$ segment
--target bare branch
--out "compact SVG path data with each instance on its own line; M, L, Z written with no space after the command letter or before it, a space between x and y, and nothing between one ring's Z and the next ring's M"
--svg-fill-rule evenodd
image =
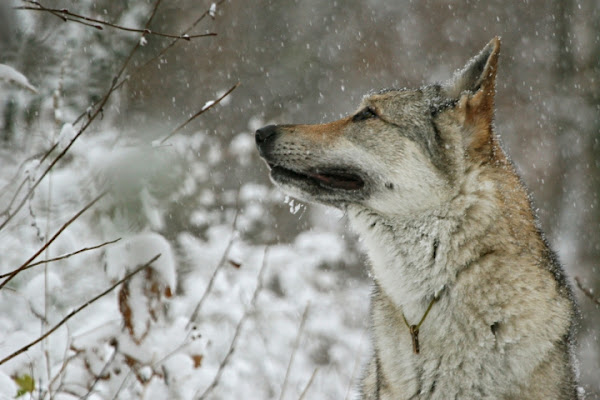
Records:
M98 201L105 196L107 192L103 192L95 198L76 214L59 228L59 230L37 251L26 261L19 267L12 271L4 281L0 285L0 290L19 273L28 267L29 264L47 248L52 244L55 239L72 223L76 220L86 211L90 208Z
M0 214L1 215L10 215L10 210L16 199L21 191L21 190L25 185L29 177L25 177L22 181L21 183L15 191L12 197L4 211Z
M138 267L133 271L101 293L71 312L53 327L37 339L9 355L0 361L0 365L25 352L30 348L43 340L49 336L61 326L74 316L90 305L109 293L122 283L128 280L136 274L148 267L162 255L158 254L146 263Z
M305 323L307 318L308 312L310 306L310 302L307 302L307 304L302 315L298 331L290 359L287 367L281 392L278 400L283 400L285 392L292 364L300 342L300 339L302 335Z
M299 400L303 400L308 390L312 384L317 373L319 369L317 366L313 372L307 384L301 394L299 398Z
M202 107L199 111L175 129L168 135L160 141L160 144L164 144L164 142L170 138L182 129L188 124L202 114L218 104L227 96L237 88L241 84L238 82L221 96L215 100L211 103Z
M38 265L44 264L61 260L69 258L80 253L97 249L117 242L121 240L121 238L117 238L117 239L93 246L80 249L76 251L66 254L50 259L43 260L33 263L27 265L22 271L29 269ZM0 275L0 278L4 278L10 275L13 271Z
M597 305L600 305L600 298L595 296L593 293L593 291L589 288L584 287L582 283L581 282L579 277L575 277L575 280L578 287L591 301Z
M141 65L134 69L130 76L137 74L138 72L146 67L159 58L163 55L180 40L182 40L178 37L165 47L155 56L151 58L147 61ZM183 32L180 36L184 36L200 23L206 16L210 14L210 8L209 8L185 30ZM77 117L73 124L74 125L78 123L88 112L87 109ZM124 79L116 85L115 89L119 89L128 79ZM218 6L226 0L221 0L215 4Z
M215 33L211 33L191 35L184 34L180 35L169 34L165 33L152 31L146 28L142 29L132 28L123 26L106 21L85 16L74 13L65 8L58 9L45 7L39 1L31 1L36 6L25 6L15 7L15 9L21 10L40 11L47 12L60 18L65 22L70 21L78 23L98 29L103 31L103 26L107 26L116 29L128 32L133 32L170 38L174 38L178 40L184 40L189 41L192 39L218 35Z
M180 40L175 38L170 44L165 47L155 56L150 59L139 67L136 72L144 68L153 62L158 59L168 51L172 47ZM209 8L198 18L185 30L184 30L182 35L185 35L198 25L206 16L210 15L210 8ZM217 6L219 6L226 0L221 0L214 4Z
M215 388L219 384L221 376L228 363L230 358L234 351L242 329L245 322L251 313L255 308L256 301L263 287L263 277L267 263L268 249L268 245L265 249L263 257L263 262L257 278L257 284L252 298L248 307L241 318L238 323L228 351L225 357L222 361L212 382L197 399L200 400L205 399ZM193 396L196 398L197 393Z

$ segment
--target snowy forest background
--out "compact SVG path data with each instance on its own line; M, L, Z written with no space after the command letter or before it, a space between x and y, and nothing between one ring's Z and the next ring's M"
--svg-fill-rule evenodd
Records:
M287 199L268 182L267 171L254 150L253 130L268 123L322 123L352 112L362 96L371 89L420 85L448 78L495 35L503 36L498 83L496 128L533 195L542 227L572 280L582 311L578 350L582 380L588 399L600 398L600 216L600 10L597 0L448 2L440 1L205 1L13 0L0 3L0 273L0 399L26 398L39 399L352 399L362 365L369 353L368 318L369 279L358 239L348 232L343 216L335 211Z

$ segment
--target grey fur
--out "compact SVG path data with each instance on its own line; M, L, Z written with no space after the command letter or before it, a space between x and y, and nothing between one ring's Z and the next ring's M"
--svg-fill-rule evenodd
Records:
M260 153L272 169L272 180L288 193L304 199L336 206L346 211L352 226L364 240L375 282L372 300L372 327L373 357L366 370L362 386L362 398L374 400L403 399L572 399L578 398L572 353L572 338L576 310L570 288L561 268L538 229L526 192L492 130L494 86L500 42L496 37L450 81L416 90L385 90L366 97L354 116L324 125L285 125L257 130L257 143ZM418 332L420 352L415 355L408 324L416 324L434 304Z

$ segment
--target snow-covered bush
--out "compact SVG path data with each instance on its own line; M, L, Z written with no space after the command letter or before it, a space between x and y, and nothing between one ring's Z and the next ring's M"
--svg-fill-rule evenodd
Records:
M21 43L8 49L0 70L3 145L0 151L0 375L0 399L21 395L36 399L188 399L211 398L276 398L284 392L293 398L310 389L323 398L338 398L351 390L366 343L364 318L368 288L360 276L346 278L340 268L357 263L356 253L340 236L323 230L300 235L287 244L278 244L272 207L303 213L304 208L285 199L263 181L235 181L236 172L249 168L254 152L253 130L258 120L249 117L247 130L236 134L228 144L206 130L179 132L182 122L173 121L171 131L134 135L128 133L136 129L121 114L130 90L129 79L180 35L204 34L209 29L200 24L195 30L162 32L146 30L148 20L161 15L161 5L140 0L123 3L88 0L49 8L37 2L20 1L13 28ZM208 96L199 114L227 113L227 88L236 82L223 81L223 90ZM205 23L220 17L218 3L208 3L205 10L194 10ZM330 312L344 303L352 312ZM118 27L134 27L135 33Z

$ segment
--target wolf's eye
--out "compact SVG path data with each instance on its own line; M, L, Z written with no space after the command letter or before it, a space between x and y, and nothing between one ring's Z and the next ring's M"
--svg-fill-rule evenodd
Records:
M366 107L353 116L352 121L355 122L361 121L369 119L378 117L377 113L370 107Z

